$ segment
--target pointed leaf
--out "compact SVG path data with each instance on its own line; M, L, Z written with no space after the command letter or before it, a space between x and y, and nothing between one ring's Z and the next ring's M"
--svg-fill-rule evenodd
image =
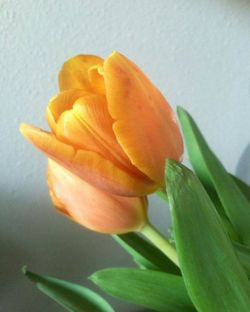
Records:
M67 281L57 279L53 277L39 275L28 271L24 266L23 272L31 281L35 283L38 289L62 306L67 310L73 312L110 312L114 312L111 306L100 296L91 290L80 285L67 282Z
M127 234L117 235L113 235L113 238L132 256L137 264L146 269L159 270L175 274L181 274L179 268L168 258L157 248L138 235L134 233L129 233Z
M134 304L158 311L166 312L195 311L195 310L187 293L182 277L156 271L136 269L118 268L112 268L99 271L93 274L90 279L103 290L111 295Z
M213 192L213 189L215 189L229 219L233 225L243 243L250 245L250 203L246 198L231 176L225 169L222 164L211 150L202 135L191 116L183 109L179 106L178 113L185 139L191 163L197 175L209 192Z
M225 233L219 216L211 200L197 177L188 169L179 163L172 161L167 161L166 174L168 183L167 190L169 198L171 212L178 256L185 284L192 300L198 310L204 312L233 312L238 311L245 312L249 311L250 303L250 284L246 274L238 260L228 237Z

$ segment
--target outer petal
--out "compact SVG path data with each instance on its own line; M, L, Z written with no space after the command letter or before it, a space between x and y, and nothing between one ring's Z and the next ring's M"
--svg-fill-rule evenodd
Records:
M90 82L89 77L88 71L90 67L97 65L102 65L104 60L99 57L92 55L79 55L72 58L65 62L59 74L59 86L61 91L71 89L81 89L85 90L89 92L93 92L94 91Z
M149 177L160 185L164 185L164 167L165 159L168 158L179 160L183 151L183 144L180 132L178 127L172 110L162 95L159 91L140 70L137 66L121 54L114 52L104 63L104 73L108 106L111 115L116 121L113 128L118 141L133 164Z
M90 185L68 171L56 163L50 160L48 170L48 183L52 200L56 207L75 221L88 228L95 231L105 233L124 233L140 229L146 223L146 208L147 206L145 198L135 197L124 197L112 195Z
M50 158L56 161L61 165L80 177L82 179L108 192L119 195L126 196L141 196L152 192L158 187L150 181L142 179L127 172L116 166L110 161L105 159L98 154L97 153L83 150L76 150L71 146L61 142L53 135L40 129L27 125L23 124L20 129L21 133L33 144Z

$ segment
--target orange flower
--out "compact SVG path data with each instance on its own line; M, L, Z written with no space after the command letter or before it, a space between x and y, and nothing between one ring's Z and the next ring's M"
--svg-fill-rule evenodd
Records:
M48 182L51 198L55 206L63 213L78 223L92 230L103 233L118 234L139 230L145 225L147 218L146 214L147 208L147 201L146 197L125 197L109 194L87 183L64 168L53 161L49 159L48 174Z
M59 76L60 93L49 102L46 114L52 133L47 132L28 125L21 125L21 131L23 135L50 158L88 183L109 193L124 196L142 196L152 192L164 186L164 164L166 158L180 160L183 150L182 138L172 110L160 92L141 71L137 66L121 54L114 52L105 60L93 55L79 55L67 61L63 66Z

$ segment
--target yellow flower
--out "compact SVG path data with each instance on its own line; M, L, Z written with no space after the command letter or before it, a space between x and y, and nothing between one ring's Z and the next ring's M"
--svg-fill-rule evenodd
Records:
M122 196L142 196L152 192L164 186L164 165L166 157L180 161L183 151L183 142L173 111L160 92L135 64L119 53L114 52L105 60L93 55L79 55L67 61L63 66L59 74L60 93L49 102L46 115L52 133L25 124L20 127L23 135L50 158L86 182L110 194Z

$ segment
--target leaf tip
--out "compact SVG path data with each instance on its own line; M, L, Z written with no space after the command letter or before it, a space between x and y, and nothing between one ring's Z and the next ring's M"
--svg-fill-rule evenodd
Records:
M188 113L183 107L179 106L177 106L177 113L179 118L180 118L185 115L188 115Z
M28 271L27 265L25 265L21 268L21 272L25 275L27 275Z
M192 117L191 116L183 107L179 106L177 108L177 113L180 123L182 124L184 120L192 120Z
M95 284L97 284L98 278L96 274L97 273L94 273L88 277L89 280Z
M165 174L167 181L172 181L175 177L178 172L179 174L182 172L182 168L180 163L177 161L171 159L167 159L165 165Z
M185 109L181 106L178 105L177 108L177 113L180 114L178 113L182 114L180 113L185 112Z

